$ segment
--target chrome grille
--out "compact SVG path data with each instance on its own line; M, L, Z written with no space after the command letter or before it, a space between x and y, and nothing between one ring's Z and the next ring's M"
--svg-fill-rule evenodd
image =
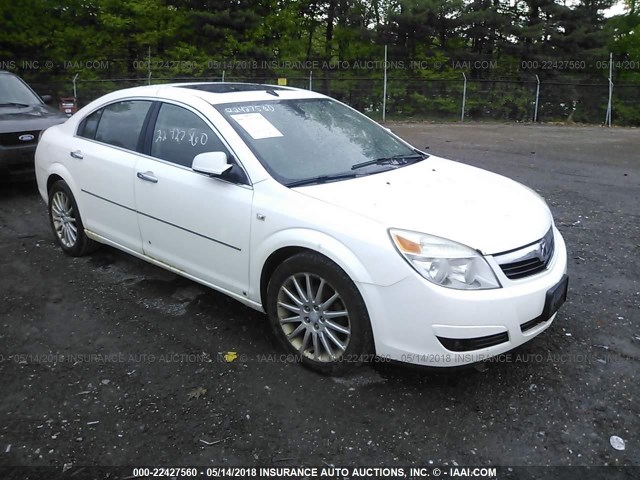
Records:
M514 250L495 255L494 258L501 268L507 278L515 280L531 276L546 270L553 256L555 248L553 232L552 227L543 238L527 246Z

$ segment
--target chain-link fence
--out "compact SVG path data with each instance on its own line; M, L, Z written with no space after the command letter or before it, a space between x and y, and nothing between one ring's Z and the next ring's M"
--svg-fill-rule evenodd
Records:
M76 97L79 108L107 93L120 89L143 85L193 81L232 81L276 84L284 79L289 86L314 90L339 99L377 120L437 120L442 121L483 120L517 122L556 122L598 124L605 123L609 97L609 85L607 81L576 82L540 81L534 76L531 80L475 79L471 78L427 79L388 76L386 87L386 108L383 116L384 75L382 71L359 72L357 76L338 71L314 72L275 73L267 72L234 73L203 77L162 77L97 79L69 78L66 82L45 83L31 83L39 94L51 94L58 97ZM640 84L619 84L612 87L612 124L624 126L640 126Z

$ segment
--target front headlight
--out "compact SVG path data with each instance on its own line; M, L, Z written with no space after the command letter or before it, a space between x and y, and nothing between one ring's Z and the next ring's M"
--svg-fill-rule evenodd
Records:
M500 288L501 286L491 268L483 257L476 251L462 244L439 237L416 232L390 228L389 233L396 248L412 267L426 279L438 285L450 288L467 290Z

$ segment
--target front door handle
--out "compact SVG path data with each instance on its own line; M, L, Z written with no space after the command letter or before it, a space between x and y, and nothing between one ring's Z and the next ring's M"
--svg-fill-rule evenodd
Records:
M71 157L77 159L83 159L83 156L81 151L79 150L75 150L77 151L71 151L70 154Z
M158 183L158 179L154 176L153 177L153 172L149 171L145 172L137 172L137 176L139 179L153 183Z

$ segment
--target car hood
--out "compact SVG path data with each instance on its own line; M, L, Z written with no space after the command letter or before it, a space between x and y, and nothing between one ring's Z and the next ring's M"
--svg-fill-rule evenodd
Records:
M0 133L6 133L41 130L53 125L62 123L66 121L67 117L49 106L43 104L41 105L31 105L26 107L4 106L0 106Z
M347 209L380 222L389 227L411 230L435 235L464 244L487 254L499 253L526 245L543 237L552 223L551 213L543 199L520 184L505 177L481 169L433 156L409 166L350 180L295 188L296 191L333 205Z

